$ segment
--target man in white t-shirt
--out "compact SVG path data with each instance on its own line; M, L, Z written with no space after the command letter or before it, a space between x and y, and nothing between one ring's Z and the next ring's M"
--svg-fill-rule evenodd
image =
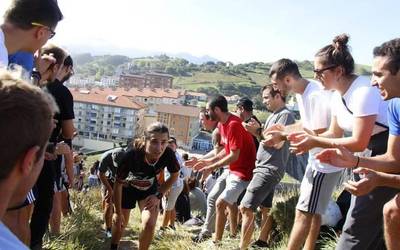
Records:
M13 54L19 51L24 51L34 53L39 49L51 38L56 34L54 31L59 21L62 20L63 16L58 6L57 1L51 0L13 0L10 6L6 11L4 15L4 22L0 27L0 67L8 67L8 55ZM51 62L41 65L37 65L39 72L45 72Z
M0 117L5 118L0 120L0 129L5 136L0 137L0 245L0 249L28 249L20 240L15 237L1 221L7 209L19 206L24 202L28 192L34 184L42 168L46 146L53 127L54 104L50 100L49 96L40 89L13 77L8 73L3 70L0 74Z
M329 203L333 191L342 173L342 169L328 164L322 164L315 159L315 155L323 149L318 148L310 149L307 168L301 184L299 201L296 207L296 216L293 228L290 237L288 245L288 249L300 249L305 242L305 249L313 249L318 236L321 223L321 215L323 215ZM319 83L302 78L297 65L292 61L288 59L280 59L272 65L270 72L270 76L272 84L281 91L282 95L287 95L290 91L295 93L299 108L301 118L302 128L309 133L318 134L323 132L329 127L331 114L330 107L331 92L324 90ZM276 142L275 136L278 135L282 138L283 133L272 132L273 138L272 140ZM290 132L300 129L297 124L297 128L292 127ZM285 129L289 131L289 126Z

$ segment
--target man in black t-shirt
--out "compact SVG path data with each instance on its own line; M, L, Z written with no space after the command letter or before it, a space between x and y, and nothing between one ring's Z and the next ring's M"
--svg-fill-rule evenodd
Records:
M257 123L261 128L261 123L258 119L253 113L253 102L247 97L244 97L240 98L236 105L236 112L243 122L243 126L246 128L246 124L251 123ZM256 136L252 135L256 148L257 151L259 144L258 138Z
M153 237L158 215L160 200L178 178L180 167L173 150L167 147L169 138L169 130L164 124L156 122L147 127L143 137L135 141L134 146L131 150L127 151L118 166L116 180L113 191L115 207L115 225L113 229L111 243L111 249L118 249L118 244L127 223L128 223L131 209L135 207L137 202L141 212L141 217L142 229L139 235L139 249L148 249ZM157 175L166 167L171 174L162 184L158 184Z
M41 51L43 55L51 55L56 59L55 63L51 65L47 71L50 75L42 76L42 81L45 76L48 81L46 88L49 93L53 96L60 111L55 116L56 126L50 138L50 143L56 144L62 141L71 147L71 143L75 129L73 125L74 114L73 109L73 99L71 94L61 81L65 79L71 72L71 65L65 67L64 62L66 56L66 52L60 48L52 45L42 47ZM31 249L40 249L42 246L42 240L48 226L51 210L52 212L55 180L61 180L61 159L59 158L56 160L46 160L41 173L36 184L39 196L35 205L30 225L31 229ZM56 182L57 190L61 187L61 182Z

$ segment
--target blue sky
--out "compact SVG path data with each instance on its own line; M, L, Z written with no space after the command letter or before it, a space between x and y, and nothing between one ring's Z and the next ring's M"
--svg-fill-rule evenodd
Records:
M67 47L73 45L111 46L152 51L163 51L169 53L187 52L197 56L209 55L224 61L238 63L256 61L270 62L283 57L301 60L312 60L315 53L321 47L330 43L335 35L345 32L351 36L350 44L356 63L370 64L373 47L385 41L399 36L397 25L400 25L400 1L392 0L375 1L371 0L329 0L324 1L308 0L299 1L281 0L277 1L265 0L143 0L58 0L65 17L57 29L57 34L53 42ZM10 0L1 0L0 9L4 10Z

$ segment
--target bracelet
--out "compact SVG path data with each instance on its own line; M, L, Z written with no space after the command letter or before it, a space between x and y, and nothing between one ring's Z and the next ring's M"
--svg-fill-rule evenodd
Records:
M361 157L357 156L357 162L354 168L357 168L359 164L360 160L360 158Z

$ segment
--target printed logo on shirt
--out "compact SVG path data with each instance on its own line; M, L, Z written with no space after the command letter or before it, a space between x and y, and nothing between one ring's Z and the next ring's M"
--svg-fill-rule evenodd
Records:
M133 187L139 190L144 191L148 190L148 189L154 185L155 181L155 177L149 177L151 178L140 176L134 175L131 171L126 179L126 182Z

